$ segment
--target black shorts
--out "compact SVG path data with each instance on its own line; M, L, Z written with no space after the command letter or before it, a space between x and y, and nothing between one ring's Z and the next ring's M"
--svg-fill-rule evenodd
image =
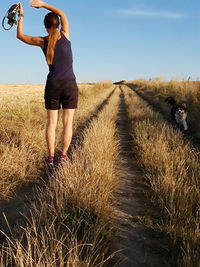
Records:
M45 101L45 108L51 110L57 110L61 108L66 109L75 109L77 108L78 98L78 87L75 79L66 79L68 80L55 81L47 80L45 88L45 93L44 97Z

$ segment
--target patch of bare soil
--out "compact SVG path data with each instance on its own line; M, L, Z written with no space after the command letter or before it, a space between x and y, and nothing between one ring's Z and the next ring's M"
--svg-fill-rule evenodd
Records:
M171 261L171 256L168 249L169 241L166 235L155 230L152 225L152 217L156 218L156 215L159 211L154 207L152 207L152 203L148 198L149 187L146 185L142 175L142 170L137 165L133 149L134 149L133 141L130 135L130 121L128 117L124 95L124 93L121 89L121 101L119 109L117 125L120 151L120 162L117 168L117 171L122 181L119 192L117 194L119 208L129 216L129 223L126 219L120 227L118 240L117 240L115 249L121 251L121 256L122 260L119 266L122 267L145 267L149 266L158 267L163 267L176 266Z

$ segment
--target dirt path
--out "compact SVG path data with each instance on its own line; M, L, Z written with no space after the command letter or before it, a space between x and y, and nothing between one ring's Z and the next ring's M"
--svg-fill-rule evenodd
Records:
M16 190L11 199L7 201L0 200L0 245L6 241L5 233L7 236L11 236L20 228L22 229L26 224L26 220L25 216L28 218L30 214L32 204L37 202L36 195L36 191L39 187L41 191L44 190L48 183L49 179L51 179L51 174L47 172L46 168L41 170L41 180L34 183L29 183L25 184ZM97 106L93 113L83 124L79 125L74 134L71 146L70 145L69 153L71 153L72 147L75 148L82 145L83 140L84 132L90 125L94 120L96 120L99 114L108 103L115 91L116 87L115 87L104 101Z
M127 213L130 217L130 224L122 225L122 229L124 229L118 242L117 249L123 250L123 261L120 265L120 267L145 267L149 266L160 267L167 267L172 266L167 259L168 257L165 250L161 248L161 236L154 232L144 225L138 222L139 217L145 220L151 215L152 211L151 203L148 201L145 193L148 189L140 178L142 174L139 170L134 158L134 151L130 151L133 144L133 140L129 134L130 121L128 117L123 89L121 91L120 99L121 98L118 116L117 126L120 145L120 153L121 163L117 170L123 182L118 196L120 209Z
M173 266L168 263L166 252L159 246L161 245L160 236L153 232L143 225L138 223L138 217L142 218L142 217L146 218L151 215L151 210L150 205L146 198L145 193L147 188L140 179L141 174L134 160L134 153L130 149L130 144L132 143L132 139L129 133L129 123L123 91L122 91L120 96L121 100L119 109L117 125L120 144L120 152L121 162L118 168L118 172L123 181L123 185L119 193L120 203L120 208L130 215L130 219L131 223L122 225L121 227L124 231L121 236L116 249L123 249L123 261L120 265L120 267L146 267L150 266L159 267L166 267ZM18 223L22 227L26 224L25 219L22 213L27 214L29 213L32 202L36 202L34 189L39 185L31 184L27 184L17 191L14 197L9 202L0 201L0 231L2 231L9 235L11 234L8 226L3 214L5 214L9 225L13 232ZM92 121L97 118L99 113L109 101L110 97L113 95L114 89L109 96L97 108L92 116L82 125L77 130L73 143L74 146L81 146L82 134ZM0 244L5 240L5 236L0 233ZM44 171L44 186L50 177L46 176ZM165 253L165 255L160 254Z

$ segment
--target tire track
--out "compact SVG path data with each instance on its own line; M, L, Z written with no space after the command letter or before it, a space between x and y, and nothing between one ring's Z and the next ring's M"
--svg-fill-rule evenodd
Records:
M160 246L160 241L158 236L142 224L139 224L137 220L137 216L150 216L152 213L152 207L145 194L148 189L140 178L142 175L141 169L137 166L134 153L134 141L130 134L130 120L128 116L123 87L121 87L120 102L117 125L118 135L119 140L120 158L121 163L117 168L117 172L122 180L121 188L118 194L119 205L121 210L130 216L130 224L126 224L122 223L120 236L118 241L117 250L122 250L122 258L125 259L121 262L120 267L145 267L149 266L160 267L170 267L169 263L161 253Z

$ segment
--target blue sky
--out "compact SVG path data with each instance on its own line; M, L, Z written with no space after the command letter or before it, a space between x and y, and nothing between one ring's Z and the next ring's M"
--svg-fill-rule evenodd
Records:
M89 0L59 1L51 0L49 3L63 9L67 14L70 26L70 33L72 45L74 61L74 69L78 82L83 82L105 80L110 80L114 81L123 79L130 80L141 78L165 77L167 79L174 77L186 78L191 75L195 79L200 79L200 0L194 0ZM0 36L1 43L0 56L1 60L0 71L0 83L45 83L48 70L43 53L41 52L40 48L29 46L16 39L16 26L13 29L7 32L0 29ZM43 26L43 18L47 11L43 9L34 9L29 6L29 1L22 1L25 12L24 27L24 33L35 36L42 36L47 35ZM0 0L0 17L3 18L5 12L14 2L10 0Z

